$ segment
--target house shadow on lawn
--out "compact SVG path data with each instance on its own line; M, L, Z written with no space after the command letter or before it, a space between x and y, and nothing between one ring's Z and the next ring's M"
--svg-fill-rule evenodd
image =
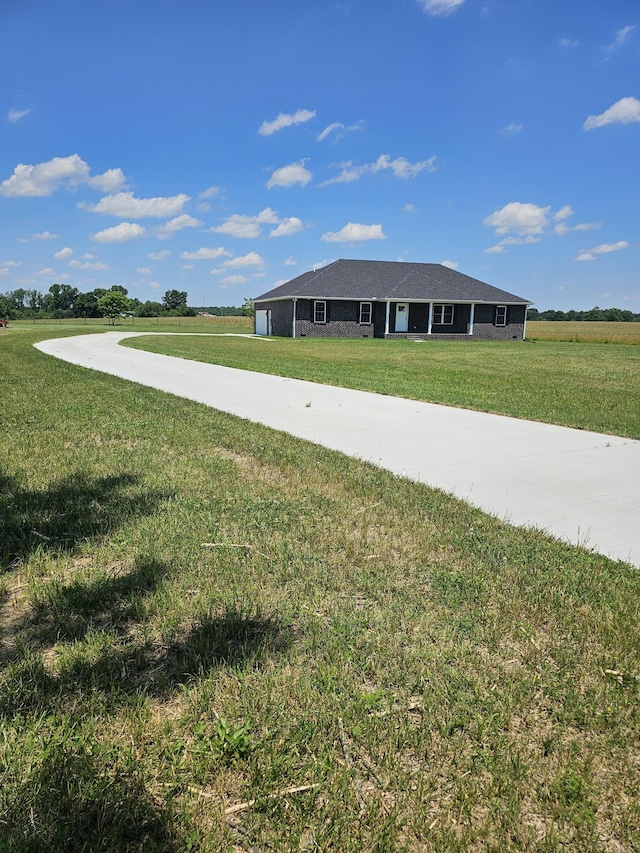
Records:
M79 543L106 535L134 517L150 514L171 495L158 492L142 492L135 489L140 479L137 475L125 474L93 478L80 470L68 477L52 482L45 490L22 489L16 479L0 471L0 572L25 559L38 548L56 553L72 552Z

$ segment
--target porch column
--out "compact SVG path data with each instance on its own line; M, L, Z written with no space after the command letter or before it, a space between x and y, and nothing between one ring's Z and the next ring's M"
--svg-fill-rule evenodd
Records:
M469 331L468 333L470 336L474 334L473 333L474 315L475 303L472 303L470 307L470 312Z
M433 314L433 302L429 302L429 306L428 327L427 334L430 335L432 334Z
M390 301L387 300L386 303L385 326L385 330L384 332L385 336L389 334L390 310Z
M293 307L292 330L292 336L295 340L296 336L296 313L297 299L293 296Z

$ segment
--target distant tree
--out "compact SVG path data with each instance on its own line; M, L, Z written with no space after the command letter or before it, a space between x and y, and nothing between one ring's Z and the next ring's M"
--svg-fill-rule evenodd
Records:
M74 312L77 317L84 317L95 318L103 316L99 306L98 301L107 291L103 288L98 288L94 290L86 293L80 293L75 301L74 308Z
M134 309L137 317L156 317L161 315L163 311L163 306L158 302L152 301L148 301L142 304L141 304Z
M47 311L71 311L74 306L75 300L79 294L78 289L66 284L55 283L50 286L48 295L45 298Z
M181 311L187 307L187 292L183 292L173 289L165 292L164 296L162 298L162 302L167 310Z
M4 319L14 319L14 312L10 301L7 295L0 294L0 317Z
M102 315L108 318L110 325L115 325L116 318L125 312L129 310L130 301L126 295L119 291L115 290L109 290L97 299L99 309Z
M602 321L606 320L606 316L604 310L596 306L583 314L586 321Z
M607 321L620 322L624 321L623 311L618 308L612 308L605 311L605 316Z

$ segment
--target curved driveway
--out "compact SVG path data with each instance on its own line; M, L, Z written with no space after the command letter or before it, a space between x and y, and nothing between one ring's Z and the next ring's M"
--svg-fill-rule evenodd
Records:
M55 339L35 344L41 351L64 360L181 396L370 462L395 474L445 490L511 523L540 528L554 536L640 567L640 441L539 423L212 365L120 347L118 342L141 333L114 332ZM256 339L256 348L269 344L267 339Z

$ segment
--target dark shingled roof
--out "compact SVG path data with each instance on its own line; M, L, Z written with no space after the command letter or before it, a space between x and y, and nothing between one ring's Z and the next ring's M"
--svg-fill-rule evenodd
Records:
M305 273L255 298L254 302L295 297L315 299L398 300L402 301L421 300L498 303L503 304L532 304L527 300L439 264L352 260L338 260L318 270Z

